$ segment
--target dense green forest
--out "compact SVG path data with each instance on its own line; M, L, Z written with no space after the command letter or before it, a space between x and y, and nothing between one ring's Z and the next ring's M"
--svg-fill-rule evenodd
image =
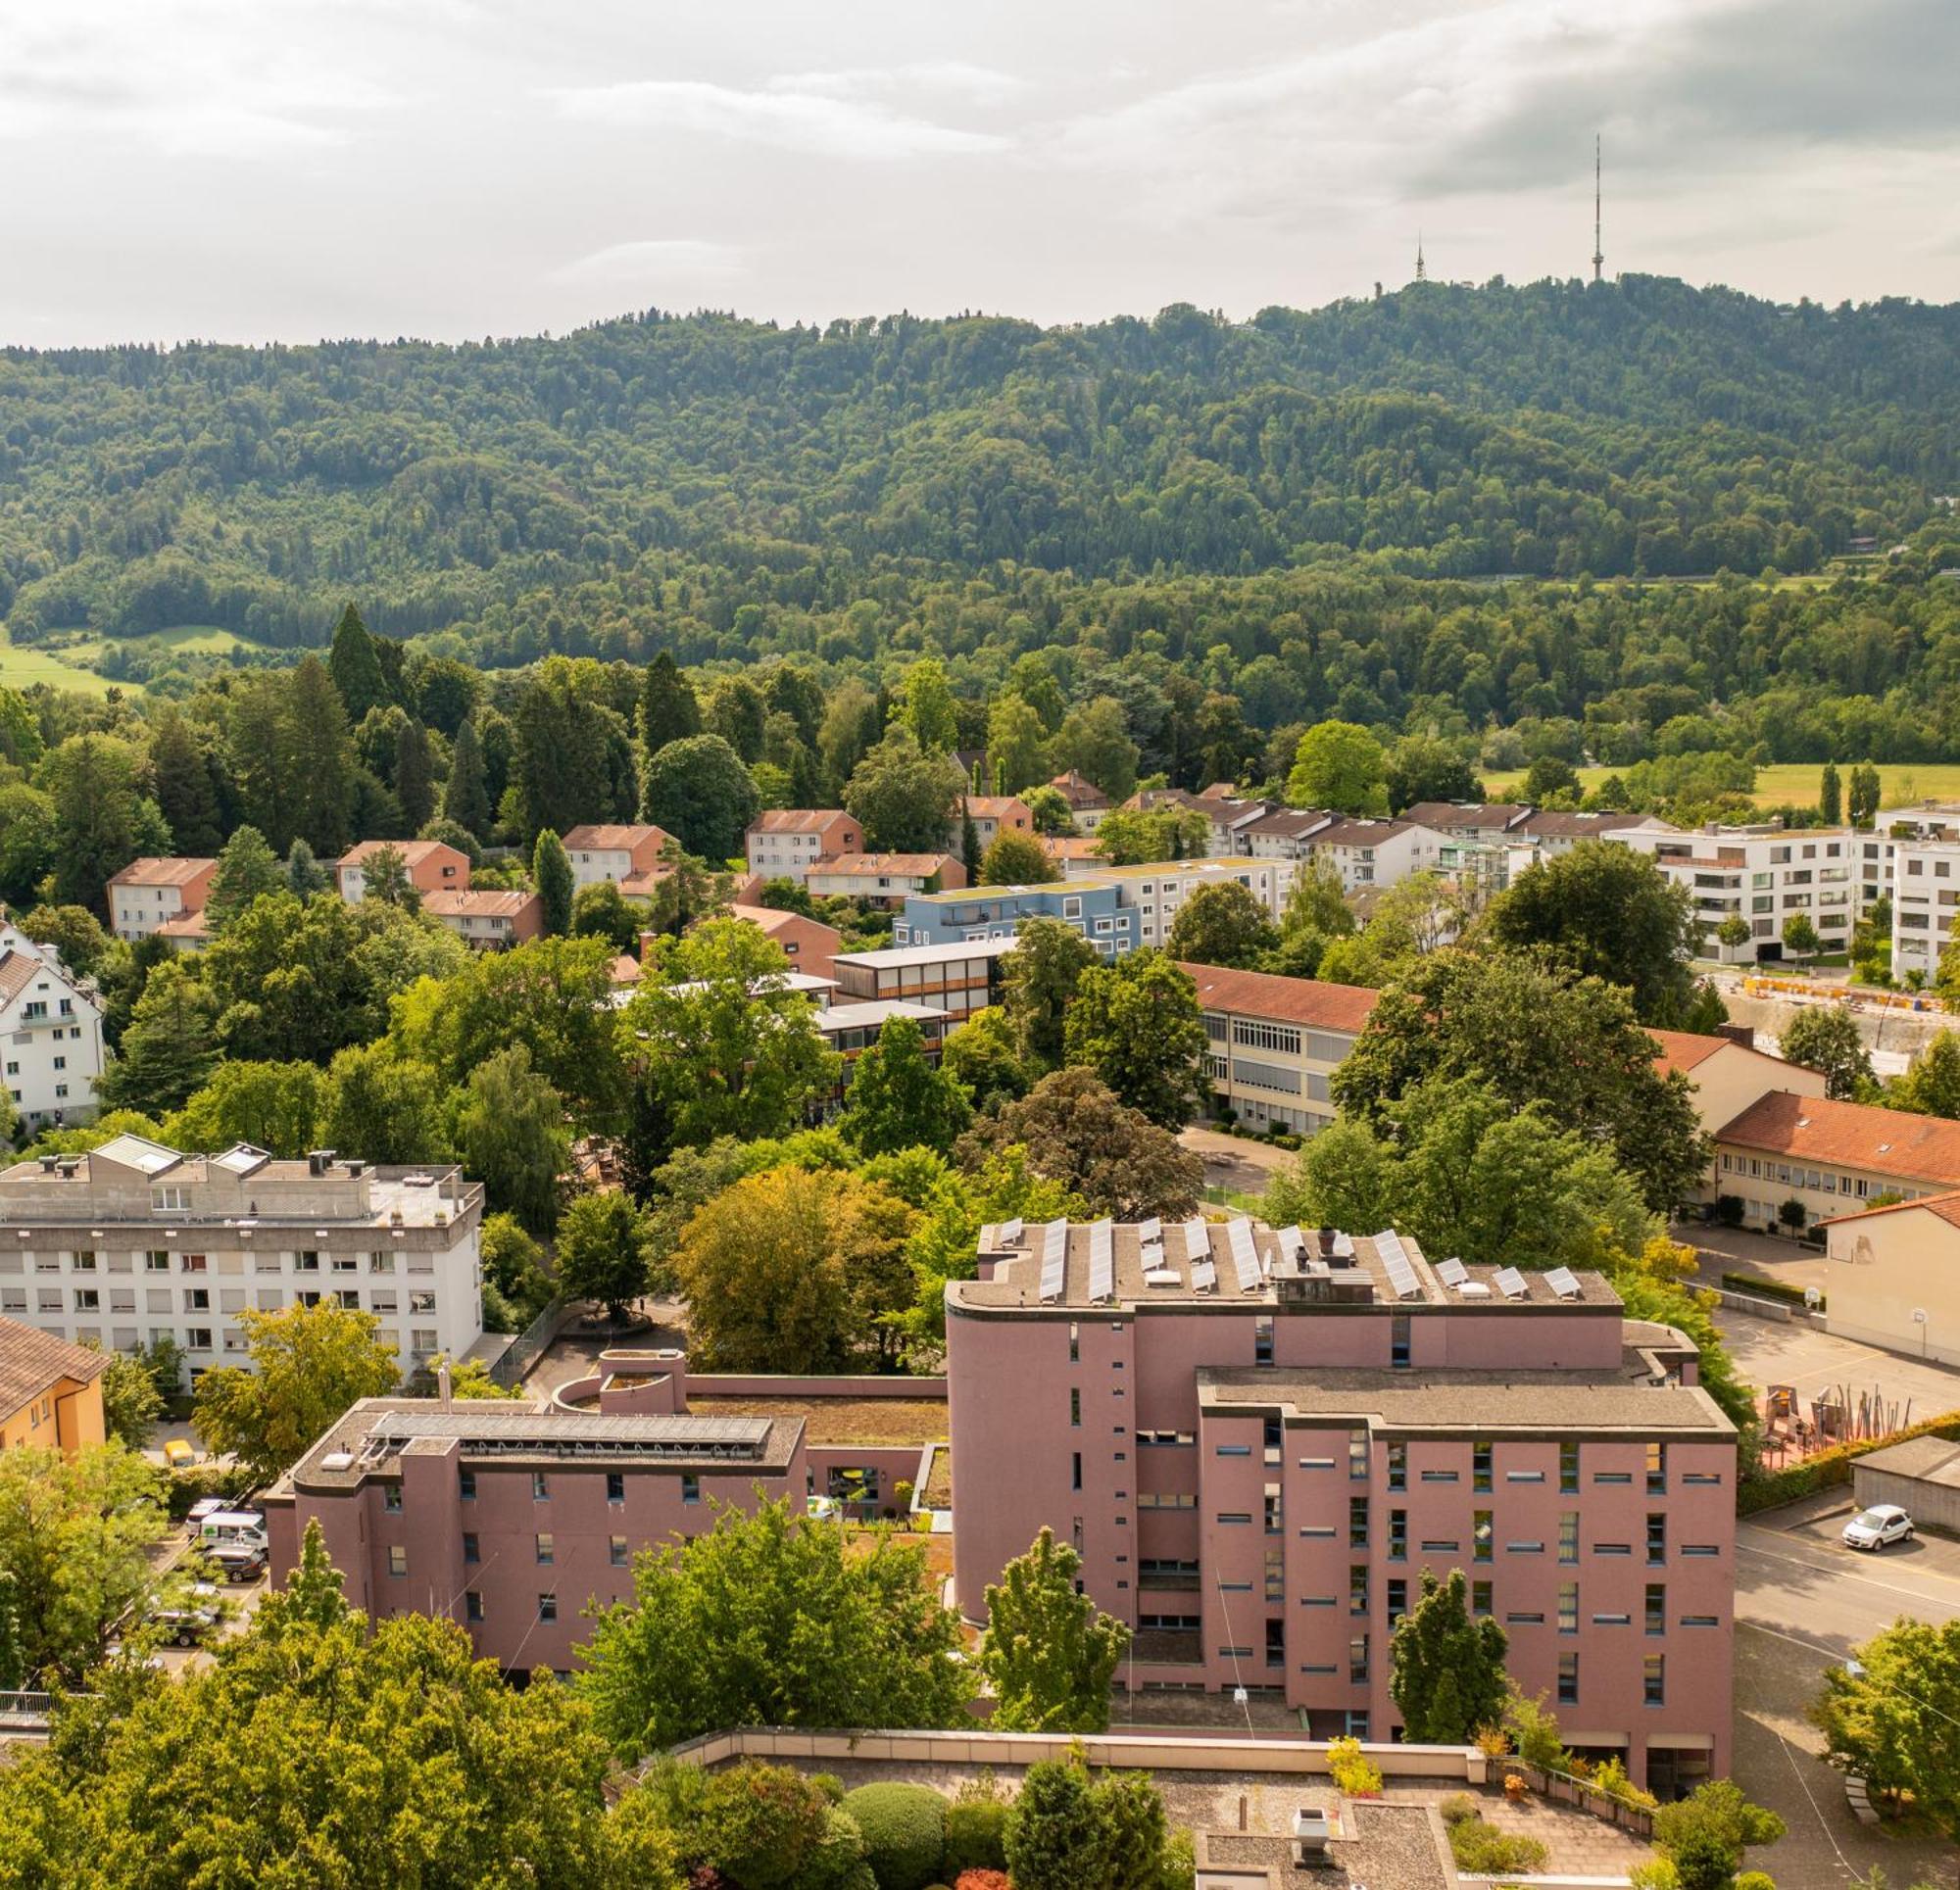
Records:
M553 653L723 667L782 654L880 684L921 652L944 656L957 694L984 699L1024 653L1045 651L1073 698L1122 697L1147 763L1183 777L1158 696L1182 678L1234 698L1260 738L1331 714L1387 729L1558 725L1551 746L1622 764L1656 752L1658 731L1680 715L1742 719L1691 747L1763 745L1767 759L1926 759L1959 753L1954 520L1940 498L1960 485L1960 308L1784 306L1632 276L1610 285L1438 286L1234 323L1187 308L1067 330L992 317L842 321L821 329L653 313L556 337L446 347L415 342L0 353L0 608L17 645L103 638L102 670L177 695L223 659L143 645L159 629L205 624L252 638L274 662L324 642L350 597L378 632L485 668L514 668ZM1914 548L1878 580L1782 586L1867 539ZM1700 588L1642 581L1721 570L1747 578Z

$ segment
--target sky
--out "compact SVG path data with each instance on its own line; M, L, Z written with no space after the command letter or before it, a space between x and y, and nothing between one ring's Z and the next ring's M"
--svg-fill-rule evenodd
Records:
M195 337L253 342L359 335L463 338L563 330L632 310L716 308L778 320L975 309L1062 323L1190 302L1242 317L1274 304L1309 307L1408 279L1420 237L1432 277L1523 280L1590 271L1593 135L1605 143L1605 267L1722 283L1784 300L1960 299L1960 0L0 0L0 342L42 347Z

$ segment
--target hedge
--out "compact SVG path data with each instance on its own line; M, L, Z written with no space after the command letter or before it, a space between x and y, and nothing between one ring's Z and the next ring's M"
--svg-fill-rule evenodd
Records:
M939 1877L945 1853L946 1800L937 1792L924 1786L896 1782L884 1782L865 1785L846 1794L839 1808L857 1822L864 1838L865 1856L880 1890L923 1890Z
M1746 1516L1802 1498L1819 1490L1849 1484L1853 1461L1878 1449L1921 1436L1934 1435L1947 1441L1960 1441L1960 1410L1924 1421L1884 1437L1854 1441L1833 1446L1786 1469L1745 1479L1739 1487L1737 1505L1739 1515Z
M1733 1290L1800 1307L1808 1306L1804 1288L1792 1286L1786 1283L1735 1272L1724 1272L1721 1276L1722 1284ZM1815 1308L1825 1310L1828 1304L1826 1296L1820 1294Z

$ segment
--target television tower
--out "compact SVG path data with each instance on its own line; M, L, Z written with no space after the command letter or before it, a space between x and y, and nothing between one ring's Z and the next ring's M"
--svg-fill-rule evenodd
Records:
M1418 246L1415 268L1415 280L1419 282L1426 280L1426 269L1422 244L1422 238L1419 230L1418 241Z
M1601 144L1599 134L1595 132L1595 234L1594 251L1592 258L1594 283L1600 282L1603 261L1601 234Z

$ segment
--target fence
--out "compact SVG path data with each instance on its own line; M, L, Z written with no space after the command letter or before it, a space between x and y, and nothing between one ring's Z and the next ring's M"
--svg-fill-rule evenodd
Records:
M1647 1808L1621 1800L1569 1773L1527 1764L1513 1757L1494 1762L1494 1769L1500 1773L1514 1772L1522 1775L1537 1794L1550 1803L1572 1805L1602 1820L1617 1825L1642 1841L1652 1840L1653 1813Z
M569 1302L556 1295L489 1369L489 1377L498 1384L508 1389L515 1386L542 1355L557 1335L568 1310Z

